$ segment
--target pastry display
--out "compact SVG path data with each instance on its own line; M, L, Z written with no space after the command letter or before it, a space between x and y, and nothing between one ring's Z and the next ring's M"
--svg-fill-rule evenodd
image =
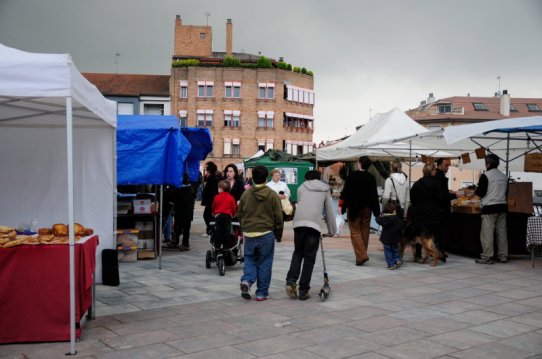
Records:
M0 225L0 248L8 248L24 244L32 245L45 244L65 244L69 243L69 229L67 225L58 223L49 228L40 228L37 235L26 235L24 234L18 235L14 228ZM91 235L95 232L90 228L86 228L82 225L78 223L74 223L74 240L79 241L82 237Z

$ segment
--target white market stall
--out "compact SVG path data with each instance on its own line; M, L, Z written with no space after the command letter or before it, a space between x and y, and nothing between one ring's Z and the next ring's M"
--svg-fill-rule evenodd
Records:
M115 172L115 145L116 103L105 99L96 88L83 77L74 65L69 54L41 54L24 52L0 44L0 161L2 168L0 179L3 200L0 209L0 224L14 226L32 219L37 219L37 227L49 227L55 223L69 224L69 266L66 270L70 277L70 323L71 354L75 354L74 255L74 223L78 222L93 229L100 239L98 252L106 248L114 248L113 225L115 200L114 191L116 185ZM96 282L101 282L101 259L98 255L96 267Z

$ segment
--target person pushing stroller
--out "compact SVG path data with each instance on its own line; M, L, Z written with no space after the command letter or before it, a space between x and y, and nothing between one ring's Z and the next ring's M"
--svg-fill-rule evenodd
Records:
M218 192L213 201L212 208L212 212L215 222L215 232L213 238L213 246L219 250L223 249L230 236L231 231L232 219L236 215L237 209L234 197L229 193L230 189L230 183L226 180L221 180L218 184Z

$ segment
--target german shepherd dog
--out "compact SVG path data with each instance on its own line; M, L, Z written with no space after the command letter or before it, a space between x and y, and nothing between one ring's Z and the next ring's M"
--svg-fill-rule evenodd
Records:
M411 245L412 253L415 262L417 261L416 254L416 244L422 245L422 257L419 263L425 263L430 255L433 257L431 265L436 266L439 260L442 256L441 252L436 245L434 241L434 235L428 231L423 231L420 233L412 233L415 231L409 230L408 225L406 229L405 229L403 237L400 244L400 255L402 259L406 247L409 243Z

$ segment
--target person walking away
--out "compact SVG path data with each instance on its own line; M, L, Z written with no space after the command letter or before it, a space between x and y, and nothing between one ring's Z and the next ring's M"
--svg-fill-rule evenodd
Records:
M229 193L234 197L236 204L239 202L241 196L245 190L244 183L239 175L238 169L235 164L229 164L224 168L225 178L230 184L230 189Z
M401 163L399 160L393 160L390 166L391 173L389 177L385 180L383 196L382 197L382 208L391 200L397 205L398 203L397 211L404 220L410 205L410 187L407 176L403 173Z
M309 298L310 283L318 249L321 232L321 225L322 213L324 210L328 236L333 236L337 231L331 195L328 187L330 186L320 180L320 172L313 170L305 173L305 180L302 185L298 188L297 197L297 209L294 215L293 223L294 231L294 246L295 246L286 280L286 294L293 299L298 298L297 283L299 278L299 300L305 300Z
M439 190L439 207L442 214L441 217L441 222L439 227L439 231L435 234L435 243L442 254L441 262L446 262L447 256L443 250L443 244L447 241L450 231L449 227L451 214L451 200L455 199L456 195L449 190L447 173L451 164L450 159L446 158L437 158L436 178L439 184L438 192Z
M289 199L291 197L291 193L287 185L284 181L281 181L281 173L280 169L276 168L271 171L271 180L267 184L267 186L277 193L281 200L285 199ZM280 233L276 232L276 238L277 242L281 242L282 236L282 230Z
M203 218L205 222L206 226L206 233L202 234L202 237L208 237L210 233L210 223L213 219L212 214L212 206L214 198L218 192L218 188L217 167L215 163L210 161L206 163L205 168L204 183L204 187L202 193L202 198L201 205L204 206Z
M382 226L382 229L380 239L383 245L385 258L388 269L393 270L397 269L402 263L399 249L399 245L402 235L403 224L404 224L402 216L398 215L396 211L398 206L391 202L387 202L384 206L382 213L376 220L377 223Z
M494 248L495 238L498 250L496 261L506 264L508 256L507 228L506 223L507 211L508 207L507 202L508 180L507 176L502 172L498 168L500 161L498 155L490 154L485 157L485 162L486 172L480 176L479 182L475 192L481 199L482 212L481 217L481 231L480 236L482 251L480 259L475 259L476 263L483 264L493 264Z
M218 184L218 193L213 200L212 213L215 223L215 232L213 238L213 245L218 249L224 248L231 233L232 218L236 215L237 207L234 197L229 193L230 189L230 184L228 180L221 180Z
M376 182L374 176L367 171L371 164L370 158L366 156L361 156L358 162L360 169L351 173L347 179L340 197L339 205L341 208L341 213L347 213L348 222L351 235L351 240L354 250L356 259L355 266L361 266L369 260L367 252L370 231L371 211L377 218L380 214L380 205L378 200L378 196Z
M175 189L173 197L174 199L174 236L179 244L178 249L181 251L190 251L190 246L189 240L190 238L190 230L193 217L196 195L196 191L194 188L193 184L190 183L188 174L186 172L183 176L181 187Z
M432 164L426 164L423 168L423 177L414 183L410 191L412 222L405 230L405 235L410 238L423 234L436 236L435 235L440 229L442 214L439 207L440 203L448 197L443 197L443 192L438 190L439 185L437 178L433 176L434 168ZM421 260L421 246L416 245L416 253L413 253L414 261Z
M252 178L255 185L243 193L240 200L237 214L244 236L244 266L240 284L241 296L246 299L252 299L250 291L252 284L257 283L256 301L266 301L269 297L269 288L271 280L275 243L275 233L283 231L283 224L281 203L277 194L265 184L269 172L264 166L258 165L252 171Z

